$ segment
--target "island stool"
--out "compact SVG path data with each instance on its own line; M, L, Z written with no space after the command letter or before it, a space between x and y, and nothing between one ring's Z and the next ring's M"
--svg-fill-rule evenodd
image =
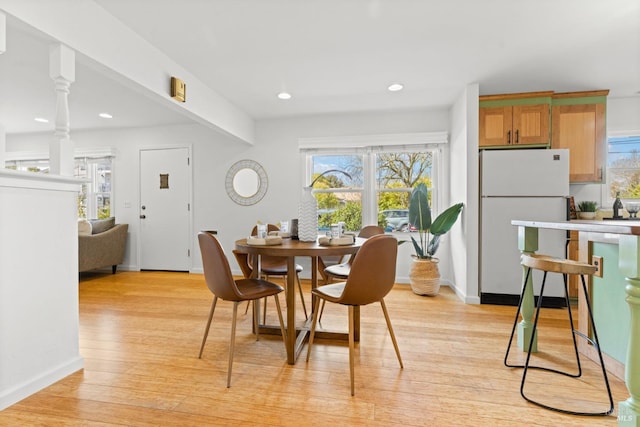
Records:
M596 267L589 264L537 254L522 254L521 259L521 264L526 267L526 272L521 296L504 360L505 367L524 368L520 388L520 394L527 401L547 409L574 415L610 415L614 409L613 399L597 334L584 275L591 275L596 272ZM563 375L574 378L579 378L582 374L582 369L576 341L576 335L585 339L592 344L597 351L609 400L609 409L602 412L580 412L557 408L539 402L527 397L524 391L528 369L536 369ZM529 365L542 303L547 272L559 273L563 274L564 282L565 296L577 365L577 373L569 373L546 367ZM540 270L544 272L531 336L524 365L514 365L508 363L509 351L511 347L523 299L532 269ZM593 339L574 328L572 312L568 294L567 279L568 274L580 275L593 335Z

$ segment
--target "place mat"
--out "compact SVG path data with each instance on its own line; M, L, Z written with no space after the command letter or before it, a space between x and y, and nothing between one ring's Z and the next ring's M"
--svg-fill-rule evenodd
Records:
M354 240L353 236L349 235L345 235L345 236L337 238L332 238L324 236L318 238L318 243L323 246L341 246L350 245L354 244Z
M282 244L282 237L278 236L268 236L265 238L260 238L253 236L251 236L246 239L248 245L263 246L268 245L266 246L273 245L278 245Z
M271 231L267 234L270 236L279 236L283 238L290 238L291 236L292 235L288 232L278 231Z

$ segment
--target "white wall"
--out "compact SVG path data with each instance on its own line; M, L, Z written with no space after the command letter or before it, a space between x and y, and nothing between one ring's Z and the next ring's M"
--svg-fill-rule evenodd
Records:
M256 145L240 144L226 136L196 124L151 128L71 132L76 147L116 147L113 208L118 222L129 223L129 239L124 264L125 269L138 269L137 244L139 226L138 163L138 152L140 148L163 146L190 145L193 149L193 185L194 203L192 271L201 271L202 265L195 236L201 229L215 229L224 248L230 254L234 240L246 236L256 221L277 222L282 219L296 218L299 198L302 191L300 157L298 151L298 138L445 131L449 128L448 110L443 109L313 116L296 118L266 120L256 123ZM268 176L269 188L263 200L252 206L238 206L226 194L224 184L227 170L235 161L252 158L262 164ZM15 135L7 135L7 150L12 151L46 151L50 135ZM408 282L408 272L411 249L408 245L401 245L398 267L398 281ZM442 256L441 265L444 272L450 271L448 257ZM234 272L241 272L232 260ZM308 264L303 275L309 277ZM452 280L445 273L442 280ZM442 250L447 253L444 242ZM132 207L125 208L125 202Z
M65 178L0 169L0 410L82 368L83 361L79 354L78 263L77 223L75 218L77 193L81 182Z
M450 166L449 170L451 186L451 203L464 202L465 206L461 216L460 223L453 227L450 233L453 275L456 293L467 303L479 303L478 266L479 242L479 184L478 147L479 88L477 84L468 85L451 108L451 127Z

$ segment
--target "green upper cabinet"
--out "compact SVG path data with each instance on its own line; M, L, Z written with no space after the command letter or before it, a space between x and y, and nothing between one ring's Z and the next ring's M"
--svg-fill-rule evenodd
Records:
M564 148L570 150L570 182L575 183L600 182L604 181L604 172L606 153L606 100L609 90L583 92L559 93L553 95L552 108L552 148Z
M480 96L479 113L479 145L481 149L488 148L520 148L550 146L550 111L553 91L539 92L499 95Z

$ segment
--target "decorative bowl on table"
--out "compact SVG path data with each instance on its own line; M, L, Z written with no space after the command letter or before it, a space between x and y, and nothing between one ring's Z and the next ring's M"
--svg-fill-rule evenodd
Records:
M632 219L638 219L637 214L640 210L640 203L629 203L626 205L626 209L629 214L629 218Z

